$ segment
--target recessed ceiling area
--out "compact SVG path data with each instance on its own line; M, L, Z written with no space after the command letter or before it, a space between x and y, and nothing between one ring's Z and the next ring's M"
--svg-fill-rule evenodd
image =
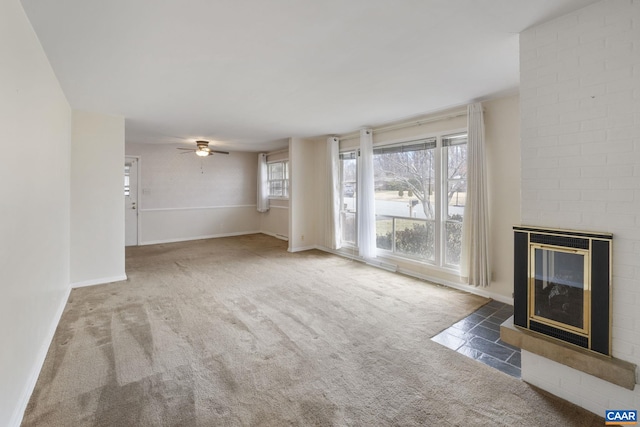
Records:
M71 106L75 109L125 116L127 143L174 143L204 139L225 150L246 151L266 151L284 147L288 137L308 137L351 132L365 126L375 126L517 91L519 80L518 34L528 27L596 2L592 0L221 0L108 0L69 0L59 1L21 0Z

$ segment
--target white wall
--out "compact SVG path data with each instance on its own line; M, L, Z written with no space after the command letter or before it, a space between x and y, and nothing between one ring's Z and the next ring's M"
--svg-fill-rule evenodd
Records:
M133 144L128 143L125 150L127 155L140 156L139 199L139 210L141 229L141 244L146 244L197 239L260 232L260 216L256 209L257 153L233 152L228 155L218 154L203 159L192 153L182 154L177 145Z
M520 128L519 95L483 102L485 125L487 176L487 186L489 198L490 237L491 249L492 280L488 290L511 300L514 279L513 264L514 257L513 226L520 223Z
M18 0L0 1L0 270L2 275L0 305L0 426L18 425L36 380L69 290L70 176L71 110L34 32Z
M270 207L268 211L260 214L260 232L283 239L288 239L289 233L289 200L279 199L270 199Z
M126 279L124 267L124 198L123 194L124 158L124 118L120 116L111 116L74 110L71 158L71 278L72 286L82 286Z
M613 312L612 348L613 356L636 364L640 363L640 238L640 2L636 0L606 0L523 32L520 39L521 61L522 167L522 224L613 233ZM630 391L529 353L523 352L522 375L525 380L601 415L608 409L640 409L640 390Z
M320 150L317 141L298 138L291 138L289 144L290 177L291 181L290 186L289 251L294 252L316 247L319 243L317 239L320 229L318 211L321 204L318 193L320 177L319 170L324 170L324 151Z

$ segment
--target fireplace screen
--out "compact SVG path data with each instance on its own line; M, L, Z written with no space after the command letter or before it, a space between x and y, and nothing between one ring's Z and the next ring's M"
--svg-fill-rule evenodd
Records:
M533 275L530 282L530 318L542 323L586 335L589 335L589 309L590 299L588 273L588 251L573 250L533 244L531 248L531 271Z
M606 355L611 355L611 249L612 235L608 233L550 229L526 226L514 226L514 325L536 333Z

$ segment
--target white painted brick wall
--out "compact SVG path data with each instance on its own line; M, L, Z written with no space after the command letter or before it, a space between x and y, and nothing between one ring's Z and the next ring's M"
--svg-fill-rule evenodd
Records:
M527 30L520 37L522 140L522 224L614 233L613 258L613 319L612 344L614 356L640 365L640 0L604 0L578 11ZM523 379L600 415L607 409L640 409L640 385L630 391L527 352L522 352Z

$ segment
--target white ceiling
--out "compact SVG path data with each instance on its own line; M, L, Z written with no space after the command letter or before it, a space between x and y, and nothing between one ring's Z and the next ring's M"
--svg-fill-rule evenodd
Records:
M129 0L21 0L72 108L126 116L126 142L158 143L200 139L212 140L212 145L233 150L269 150L286 146L286 138L339 134L489 98L517 90L519 80L518 33L531 26L595 2L591 0Z

